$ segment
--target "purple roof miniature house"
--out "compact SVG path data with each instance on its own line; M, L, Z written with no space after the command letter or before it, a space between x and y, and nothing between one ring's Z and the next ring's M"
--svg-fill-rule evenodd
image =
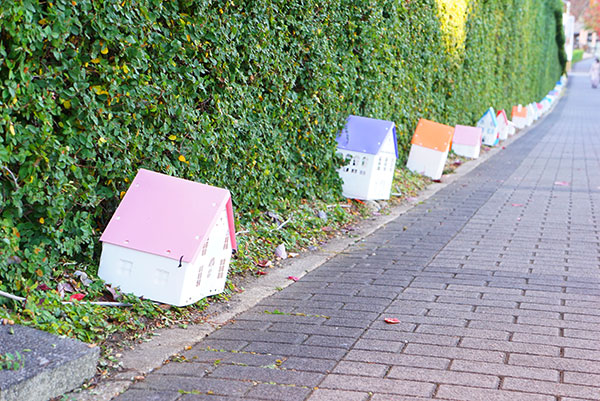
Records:
M98 274L101 278L127 292L161 302L179 306L191 304L207 296L221 292L224 287L232 250L236 248L232 203L230 194L227 190L141 169L136 176L100 239L104 245Z
M452 143L452 150L456 155L472 158L479 158L482 139L482 129L479 127L474 127L459 125L455 127Z
M343 195L349 198L366 200L389 199L396 161L398 156L395 124L393 122L351 115L348 119L345 127L337 138L338 145L337 150L346 158L350 158L350 163L338 170L343 182Z

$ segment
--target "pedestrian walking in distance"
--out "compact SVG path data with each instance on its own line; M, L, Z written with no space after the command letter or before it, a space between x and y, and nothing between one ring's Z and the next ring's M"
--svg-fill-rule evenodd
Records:
M594 62L590 70L590 76L592 88L597 88L600 82L600 59L596 57Z

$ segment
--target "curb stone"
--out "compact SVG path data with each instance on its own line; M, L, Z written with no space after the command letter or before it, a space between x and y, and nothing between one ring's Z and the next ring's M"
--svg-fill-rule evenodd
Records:
M123 350L121 360L124 370L115 374L110 378L99 383L94 389L72 392L65 395L65 399L71 401L107 401L125 391L134 381L136 376L144 376L163 364L166 359L197 343L228 321L251 308L265 298L292 284L288 277L292 275L301 278L353 245L357 244L376 231L455 181L459 179L522 137L544 120L554 109L562 97L562 95L547 114L531 125L474 160L469 160L454 170L452 174L444 176L441 182L430 184L416 196L406 203L391 207L389 214L371 217L359 223L351 234L331 240L317 251L305 253L296 258L286 260L283 264L283 268L270 270L268 275L256 279L245 284L245 289L243 293L233 295L225 307L221 304L211 305L206 312L212 318L205 323L189 326L185 329L181 328L166 328L155 331L153 340L137 345L133 350Z
M79 386L85 381L94 376L100 351L98 347L91 347L84 343L70 338L60 337L43 331L20 325L0 325L0 353L19 354L23 356L24 364L21 368L14 370L0 370L0 401L44 401L51 397L56 397Z

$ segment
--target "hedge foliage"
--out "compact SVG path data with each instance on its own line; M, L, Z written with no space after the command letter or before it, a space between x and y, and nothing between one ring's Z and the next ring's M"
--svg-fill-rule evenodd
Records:
M16 292L37 280L47 282L70 260L93 268L99 256L98 237L138 169L142 167L231 189L241 220L279 199L325 198L339 195L340 183L335 170L342 161L335 156L335 136L350 113L396 121L400 131L399 146L405 156L417 118L424 117L450 124L471 124L488 107L504 108L541 98L553 85L564 69L560 0L227 0L0 0L0 288Z

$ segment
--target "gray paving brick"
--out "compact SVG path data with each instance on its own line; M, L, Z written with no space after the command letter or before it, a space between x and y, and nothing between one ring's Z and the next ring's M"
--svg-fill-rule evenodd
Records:
M497 388L500 382L499 377L488 375L455 371L439 370L393 366L386 377L395 379L421 381L425 382L454 384L488 388Z
M552 383L541 381L525 379L510 378L506 378L503 383L502 387L503 389L524 391L539 394L547 394L553 396L570 396L593 400L600 399L600 389L597 385L593 387L580 385L556 383Z
M438 369L446 369L450 363L450 358L430 356L412 355L374 351L352 350L345 356L345 360L369 363L377 363L389 365L405 366Z
M502 376L551 381L558 382L560 375L560 371L551 369L536 368L529 366L525 367L496 363L477 362L473 361L460 360L456 360L452 361L451 370L466 372L482 373L497 376Z
M541 356L537 356L518 354L509 355L508 363L512 365L531 367L535 367L568 371L588 373L600 374L600 365L598 362L579 359Z
M209 391L217 395L241 396L252 387L252 383L235 380L235 381L211 378L203 378L159 375L149 375L146 380L134 384L131 388L141 390L149 390L161 392L178 392L191 391L205 393Z
M300 357L287 357L283 359L280 359L284 361L281 365L282 368L300 371L323 373L329 373L337 363L337 360L329 359L306 358Z
M278 401L282 400L291 401L302 401L306 399L311 390L307 388L287 386L283 386L271 384L260 383L254 387L246 394L244 398L255 398L269 400L274 400Z
M329 374L320 385L319 388L332 389L382 393L383 394L391 394L417 396L427 397L432 395L435 385L429 383L417 382L405 380L395 380L382 378L362 377L358 380L352 376L333 374Z
M316 389L311 395L308 399L308 401L338 401L342 400L347 401L366 401L370 396L368 392L359 392L338 390Z
M281 369L275 365L261 367L228 365L221 365L210 373L210 378L231 379L240 379L257 381L262 382L274 382L278 384L282 384L315 387L322 379L323 375L311 372L299 372L291 370L287 370Z
M381 364L368 363L347 361L340 361L333 371L333 373L361 376L384 377L389 369L389 366Z
M416 344L408 344L403 353L409 354L456 359L460 359L478 361L500 363L504 361L506 353L502 352L470 349L464 348Z
M460 401L472 401L476 400L495 401L556 401L554 396L531 394L521 392L500 390L484 389L463 386L459 386L442 384L437 391L436 397L445 398Z
M513 341L501 341L481 339L471 338L465 338L461 340L460 347L470 348L474 349L483 350L501 351L509 353L521 353L535 355L558 356L560 355L560 348L556 346L547 345L535 343L523 343L515 342L514 338L520 333L513 333Z

